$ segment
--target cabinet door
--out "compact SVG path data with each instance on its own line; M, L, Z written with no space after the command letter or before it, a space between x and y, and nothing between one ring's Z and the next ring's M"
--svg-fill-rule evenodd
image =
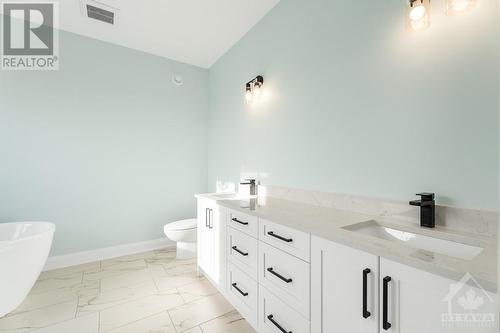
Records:
M311 333L327 333L338 332L361 333L378 333L378 257L346 246L341 245L316 237L311 237Z
M467 275L461 281L455 281L381 258L380 263L380 333L439 333L492 333L497 332L498 324L496 318L492 323L487 320L496 314L496 295L484 291L471 276Z
M210 214L211 204L209 200L198 199L198 222L197 229L198 239L197 238L198 245L198 265L206 275L211 276L213 275L215 254L214 245L214 233L211 227L211 212Z
M219 290L223 291L225 290L226 268L226 227L225 218L227 210L214 203L209 207L210 209L209 214L211 214L210 219L210 229L213 234L212 238L213 244L212 246L213 250L213 269L210 276L212 281Z

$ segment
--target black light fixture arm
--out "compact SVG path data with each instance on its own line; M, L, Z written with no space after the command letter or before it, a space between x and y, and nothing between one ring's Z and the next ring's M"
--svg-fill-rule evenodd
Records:
M257 77L253 79L246 83L246 85L247 89L253 85L257 84L255 83L262 85L264 83L264 79L263 76L259 75Z

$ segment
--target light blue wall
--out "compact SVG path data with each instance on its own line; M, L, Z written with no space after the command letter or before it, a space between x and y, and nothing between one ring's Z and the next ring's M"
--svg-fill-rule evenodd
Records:
M27 220L52 220L58 225L52 254L62 254L163 237L162 225L173 220L195 216L194 193L206 191L207 177L206 129L208 102L208 71L121 47L68 33L60 34L60 70L56 72L0 72L0 222ZM174 72L182 74L186 83L180 87L172 85L171 77Z
M417 191L437 191L439 203L476 208L497 209L497 79L497 1L482 0L474 11L459 17L445 17L444 1L433 1L432 6L432 27L422 33L407 33L404 29L405 1L299 0L283 0L210 70L209 159L209 189L214 191L216 180L238 182L241 173L262 173L263 183L318 190L359 194L403 200L412 199ZM246 107L243 96L244 83L258 74L264 74L268 97L260 102Z

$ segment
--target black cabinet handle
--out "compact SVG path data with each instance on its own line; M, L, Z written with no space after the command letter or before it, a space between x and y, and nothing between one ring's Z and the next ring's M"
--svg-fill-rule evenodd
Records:
M294 333L291 331L287 331L278 323L273 319L275 317L272 315L268 315L267 317L281 332L286 333Z
M285 238L281 236L275 234L275 233L271 231L267 233L269 234L267 235L269 235L276 238L286 242L288 243L293 242L293 239L289 238Z
M235 289L242 295L245 297L249 295L247 292L243 292L237 285L237 283L233 283L232 286Z
M209 209L209 228L212 229L213 229L213 209Z
M391 276L385 276L383 280L383 321L382 325L384 330L388 330L390 329L392 325L388 321L388 285L391 280Z
M365 319L370 317L372 315L371 314L367 309L367 278L368 274L372 271L368 268L367 268L363 270L363 287L362 285L363 293L362 297L363 303L362 314Z
M237 252L241 255L243 256L247 256L250 254L248 253L243 252L237 248L237 246L233 246L232 249Z
M268 268L267 267L267 271L274 275L283 281L287 283L291 283L292 281L292 279L283 277L283 276L278 273L274 271L272 267Z
M237 223L244 225L248 225L249 224L248 222L244 222L239 220L236 218L232 218L232 222L233 221Z

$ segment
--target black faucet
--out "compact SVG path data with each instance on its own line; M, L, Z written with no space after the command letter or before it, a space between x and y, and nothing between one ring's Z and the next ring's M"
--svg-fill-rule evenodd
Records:
M247 182L241 182L240 185L250 185L250 195L257 195L257 191L256 180L254 179L246 179Z
M416 196L421 196L421 200L414 200L409 202L410 205L415 206L421 206L421 214L420 218L421 220L420 224L422 227L433 228L435 227L435 193L420 193Z

